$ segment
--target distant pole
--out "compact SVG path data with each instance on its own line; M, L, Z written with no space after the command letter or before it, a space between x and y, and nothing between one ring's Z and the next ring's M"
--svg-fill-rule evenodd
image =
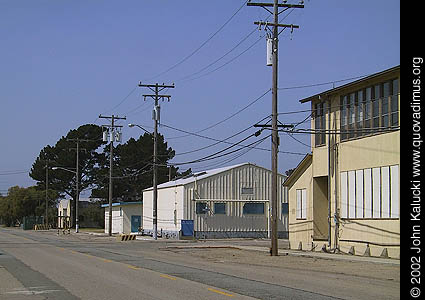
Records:
M93 140L88 140L76 138L77 139L67 139L67 141L75 141L76 143L76 170L76 184L75 213L75 232L78 233L79 231L79 212L78 214L79 208L79 179L80 181L79 174L79 151L82 150L86 151L86 149L80 149L79 146L79 142L83 141L88 142L92 141Z
M77 140L77 146L76 153L77 151L76 168L76 213L75 211L76 216L75 217L76 221L75 228L75 232L78 233L79 231L79 210L78 212L79 204L79 143Z
M46 184L45 201L45 225L48 225L48 160L46 163Z
M109 180L109 236L112 236L112 208L113 186L112 175L113 167L113 144L115 136L115 126L116 128L114 121L118 119L124 119L125 121L126 117L120 117L112 115L111 117L99 115L99 118L102 118L111 119L111 131L109 137L110 135L110 159Z
M287 3L279 4L279 0L274 0L274 4L268 3L256 3L248 2L246 6L259 6L264 8L271 13L273 13L266 7L273 7L274 23L262 22L254 22L255 25L273 26L272 45L272 122L272 149L271 160L272 170L271 193L271 248L270 253L273 257L278 255L278 225L277 221L278 195L278 152L279 144L277 111L278 105L278 99L277 95L278 87L278 38L279 34L278 27L289 28L287 27L296 28L300 26L279 24L279 7L282 7L286 9L293 8L303 8L303 5L285 4Z
M174 84L172 85L160 85L157 83L153 85L151 84L143 84L139 83L139 87L147 87L156 93L153 95L144 95L143 94L144 98L149 97L153 98L155 102L155 106L153 114L154 124L154 133L153 168L153 238L157 241L157 193L158 195L157 188L157 146L158 124L160 120L160 107L158 103L159 99L167 98L169 100L171 96L169 95L159 95L160 91L166 88L174 88Z

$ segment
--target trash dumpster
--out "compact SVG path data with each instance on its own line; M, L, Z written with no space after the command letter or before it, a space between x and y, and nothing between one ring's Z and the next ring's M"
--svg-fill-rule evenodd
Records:
M194 236L194 221L192 220L181 220L181 228L182 236Z

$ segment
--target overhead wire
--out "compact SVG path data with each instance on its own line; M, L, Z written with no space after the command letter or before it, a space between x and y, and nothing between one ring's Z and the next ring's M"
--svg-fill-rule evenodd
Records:
M265 96L272 90L270 89L269 89L261 95L239 110L228 117L205 128L196 132L196 133L200 133L215 127L225 122L234 117L248 108L257 102ZM186 135L177 137L169 137L168 140L173 139L181 138L189 136L190 134ZM163 125L165 124L160 124Z
M201 49L211 40L232 20L246 4L249 0L246 0L226 22L206 40L198 47L188 55L178 62L164 71L152 77L145 80L145 81L153 79L163 75L174 69L186 61L194 55Z
M192 135L202 138L210 140L217 141L232 145L233 143L226 141L221 140L206 136L191 132L181 129L176 128L168 125L162 124L162 126L164 126L174 130ZM279 153L285 154L302 155L303 155L304 157L305 153L293 152L287 151L283 151L279 150ZM270 152L271 150L266 148L252 147L250 148L258 150L266 151Z

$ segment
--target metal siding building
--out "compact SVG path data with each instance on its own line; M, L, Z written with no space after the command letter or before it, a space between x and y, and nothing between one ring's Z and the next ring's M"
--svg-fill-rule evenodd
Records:
M248 163L196 173L191 176L162 184L158 186L158 199L157 206L158 230L169 236L178 237L181 227L181 220L193 220L195 237L202 238L247 237L267 237L270 226L270 221L268 216L272 173L267 169ZM284 176L278 173L278 229L280 238L288 238L288 222L287 215L282 215L282 203L287 203L286 190L283 186ZM153 227L152 216L152 204L153 192L151 188L144 191L143 199L144 205L143 217L144 231L151 232Z

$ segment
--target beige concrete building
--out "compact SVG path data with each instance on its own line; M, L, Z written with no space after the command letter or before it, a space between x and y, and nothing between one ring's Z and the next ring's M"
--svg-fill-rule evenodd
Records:
M361 79L301 100L300 103L310 103L312 112L311 129L304 130L311 133L312 154L305 157L284 184L288 187L289 199L289 236L291 248L297 248L321 250L324 244L328 250L338 249L343 252L363 255L399 257L400 251L400 221L399 217L400 205L400 94L399 90L400 74L400 65Z

